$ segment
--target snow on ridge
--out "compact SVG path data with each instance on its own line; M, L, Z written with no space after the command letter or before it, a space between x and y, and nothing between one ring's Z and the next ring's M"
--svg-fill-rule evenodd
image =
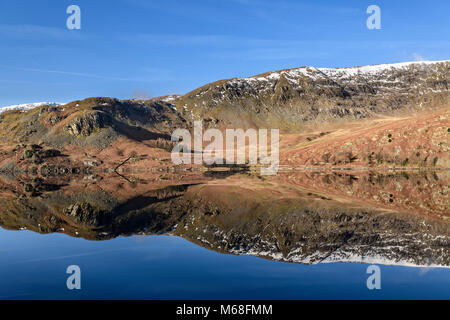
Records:
M18 110L25 111L33 109L37 107L48 105L49 106L58 106L63 105L63 103L51 102L39 102L35 103L21 104L16 105L12 105L8 106L0 107L0 113L11 110Z
M257 75L252 77L232 79L236 81L242 80L251 82L252 81L258 81L279 80L280 75L297 76L300 74L312 78L316 78L318 73L329 74L327 75L333 74L337 75L341 73L350 76L360 73L375 74L388 70L397 69L403 69L412 65L430 65L450 62L450 60L429 61L423 60L425 61L417 61L383 64L360 66L353 67L333 68L319 68L307 66L303 67L290 69L271 72L265 75Z
M357 74L358 72L365 73L377 73L388 70L395 69L403 69L412 65L432 65L434 64L450 62L450 60L443 60L439 61L416 61L406 62L387 64L382 64L362 66L353 67L337 68L313 68L322 72L344 72L348 74Z
M177 94L171 94L173 95L168 95L163 97L161 100L161 101L166 102L170 102L177 99L178 98L182 96Z

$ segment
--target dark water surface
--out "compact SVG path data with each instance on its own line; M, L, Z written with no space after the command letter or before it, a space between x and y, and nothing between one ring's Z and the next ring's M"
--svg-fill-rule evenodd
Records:
M368 265L359 263L333 263L313 265L305 265L272 261L251 256L240 256L217 253L193 244L179 237L167 236L142 236L122 237L102 242L96 242L72 238L62 234L41 235L27 231L16 232L0 230L0 299L7 299L217 299L404 299L448 299L450 295L450 270L445 268L429 268L381 266L381 290L368 290L366 284ZM66 286L66 267L74 264L80 266L82 274L82 290L68 290Z

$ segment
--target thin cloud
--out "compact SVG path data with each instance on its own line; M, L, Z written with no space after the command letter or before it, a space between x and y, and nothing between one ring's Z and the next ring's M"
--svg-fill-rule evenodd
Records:
M267 9L268 8L292 12L292 11L297 12L319 13L323 13L325 12L335 14L360 14L364 9L353 7L346 7L340 6L326 5L314 3L302 3L295 1L280 1L266 0L268 1L260 0L229 0L232 2L239 5L249 7L253 9L259 7Z
M233 51L216 50L209 53L209 57L222 59L257 60L280 60L314 58L326 59L349 50L362 50L368 47L386 48L390 50L413 45L428 49L438 47L449 46L450 42L444 41L442 42L414 41L329 41L307 40L299 41L268 39L239 39L240 45L236 46ZM425 60L422 55L414 54L414 59L420 61ZM437 56L435 60L443 59ZM329 48L335 48L331 52ZM411 59L410 55L407 59Z
M158 45L164 46L197 45L219 45L233 40L233 37L222 35L190 35L168 34L151 34L142 33L138 34L129 34L120 36L119 39L125 41L136 43L136 42L140 43Z
M99 250L91 252L81 253L77 254L63 255L51 257L38 258L19 261L11 263L2 264L1 266L8 266L20 264L37 263L48 261L59 260L71 258L75 258L89 256L97 256L101 254L119 251L133 250L136 248L130 247L126 247L122 248L117 248L113 249Z
M77 39L83 39L87 37L86 33L82 33L76 32L63 28L50 27L37 25L0 25L0 36L7 38L20 39L26 38L39 39L64 40L71 41Z
M20 71L32 72L49 73L65 75L72 76L83 77L106 80L120 81L135 82L148 82L161 81L161 79L151 78L126 78L110 76L106 76L94 74L74 72L55 70L40 69L32 68L11 67L5 66L0 66L4 68L9 68Z

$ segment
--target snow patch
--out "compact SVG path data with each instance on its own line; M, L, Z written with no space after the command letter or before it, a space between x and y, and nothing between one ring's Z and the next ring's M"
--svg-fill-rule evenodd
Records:
M166 102L170 102L179 98L180 96L181 98L181 95L173 94L174 95L169 95L162 98L161 101Z
M11 110L18 110L25 111L33 109L37 107L45 106L46 105L54 107L57 106L64 105L63 103L51 102L38 102L36 103L20 104L16 105L12 105L8 106L0 107L0 113Z

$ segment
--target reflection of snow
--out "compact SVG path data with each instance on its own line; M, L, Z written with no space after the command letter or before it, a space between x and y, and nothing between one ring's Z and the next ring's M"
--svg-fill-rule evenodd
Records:
M404 234L405 238L398 239L399 245L381 245L376 247L367 245L343 245L338 249L331 252L324 250L320 250L307 254L302 253L302 244L299 244L286 255L281 252L275 243L261 239L259 233L251 242L251 246L245 245L241 245L230 248L227 251L234 254L241 255L249 255L268 258L279 261L314 265L324 263L360 263L382 265L410 267L416 267L420 268L420 275L424 274L436 268L450 268L445 262L441 264L440 262L436 263L426 258L418 262L412 258L398 253L406 250L408 246L415 246L419 249L421 241L418 234ZM217 228L214 233L214 239L222 238L222 243L230 243L229 239L229 235L218 229ZM197 240L212 248L215 246L202 236L204 235L198 235ZM413 244L408 244L408 239L415 239ZM432 239L438 240L444 236L437 236ZM245 234L239 234L244 238L249 236ZM184 228L188 230L188 224ZM388 238L386 242L391 242Z
M407 259L401 260L391 259L386 256L390 256L388 251L384 255L376 254L369 256L360 256L360 255L342 251L333 253L324 257L322 252L317 252L305 257L300 254L297 255L293 254L286 258L280 252L262 251L258 251L253 249L246 252L242 250L231 250L231 253L251 255L262 257L269 257L275 260L305 264L334 263L340 262L351 263L360 263L382 265L413 267L417 267L421 268L421 274L427 273L434 268L450 268L450 266L436 264L424 265L417 264Z

